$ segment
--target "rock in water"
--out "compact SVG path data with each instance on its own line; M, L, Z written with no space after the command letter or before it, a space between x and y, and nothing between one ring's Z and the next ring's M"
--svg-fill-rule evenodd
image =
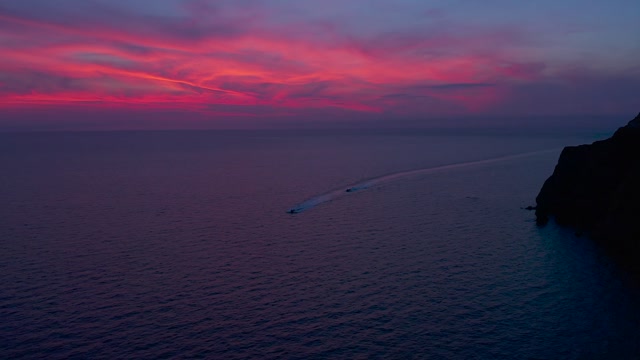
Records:
M600 241L624 256L634 264L634 272L640 273L640 114L627 125L618 129L611 138L588 145L572 146L564 148L553 173L546 181L536 199L537 204L536 213L538 224L544 225L552 215L559 224L574 227L577 231L587 233L594 239Z

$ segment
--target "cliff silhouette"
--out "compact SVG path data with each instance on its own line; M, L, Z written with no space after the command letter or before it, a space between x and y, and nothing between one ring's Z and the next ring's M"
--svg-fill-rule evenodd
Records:
M552 216L558 224L573 227L578 234L584 234L605 245L621 257L634 274L640 275L640 114L625 126L619 128L611 138L586 145L564 147L554 171L545 182L537 197L536 217L539 225L545 225Z

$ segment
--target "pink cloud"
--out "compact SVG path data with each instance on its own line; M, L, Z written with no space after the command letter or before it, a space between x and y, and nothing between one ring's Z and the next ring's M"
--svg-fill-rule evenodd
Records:
M431 27L369 35L355 35L330 22L269 24L259 7L231 14L198 1L187 3L188 17L155 17L102 8L83 18L73 13L51 16L44 14L32 15L0 9L0 31L3 56L0 60L0 108L31 109L38 107L65 109L75 107L137 109L168 109L220 116L259 114L268 108L279 114L303 115L329 108L373 114L391 114L402 116L460 115L499 112L527 105L526 92L540 97L544 88L567 92L567 87L554 85L558 82L596 85L582 72L573 81L568 71L551 70L543 61L523 61L516 48L531 41L527 32L514 27L476 28L469 26Z

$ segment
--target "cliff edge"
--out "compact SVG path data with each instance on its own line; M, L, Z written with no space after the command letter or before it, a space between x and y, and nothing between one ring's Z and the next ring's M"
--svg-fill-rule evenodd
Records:
M546 181L537 197L536 217L539 225L545 225L550 217L554 217L558 224L574 227L578 233L585 233L631 261L634 273L640 274L640 113L636 118L623 127L618 129L611 138L588 145L572 146L564 148L553 173Z

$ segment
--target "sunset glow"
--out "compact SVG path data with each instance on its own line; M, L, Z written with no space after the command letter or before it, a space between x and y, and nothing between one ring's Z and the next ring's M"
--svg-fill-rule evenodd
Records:
M174 1L59 1L0 2L0 107L9 113L27 112L45 108L60 112L79 107L91 109L172 110L209 117L250 116L283 116L313 116L318 110L399 117L423 117L478 114L541 114L618 113L637 110L637 92L640 88L640 70L627 57L640 54L638 42L617 46L617 52L602 50L600 35L616 36L616 27L601 21L598 28L590 28L590 16L567 20L566 24L532 13L527 19L514 12L512 21L498 17L487 25L486 18L468 19L463 9L427 2L355 2L342 6L338 2L238 1ZM388 14L388 23L378 22ZM626 26L624 21L619 21L618 28Z

